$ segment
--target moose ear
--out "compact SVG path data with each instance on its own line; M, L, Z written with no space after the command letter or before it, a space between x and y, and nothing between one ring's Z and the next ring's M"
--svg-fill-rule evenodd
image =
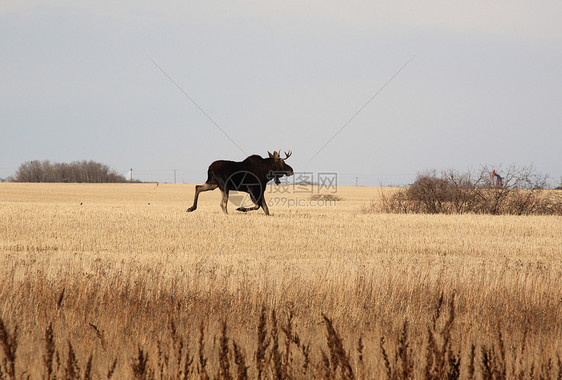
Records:
M269 158L274 158L274 155L268 151Z

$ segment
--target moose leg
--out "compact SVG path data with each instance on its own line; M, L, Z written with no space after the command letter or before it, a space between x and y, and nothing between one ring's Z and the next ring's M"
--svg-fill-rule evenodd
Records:
M247 208L245 207L241 207L237 208L237 212L238 211L244 212L251 211L259 209L260 205L255 205L255 206Z
M269 210L267 204L267 203L263 194L262 193L261 200L260 204L266 215L271 215L269 214Z
M206 183L202 185L196 185L195 192L194 202L192 206L185 211L190 212L197 210L197 205L199 194L204 191L215 190L219 186L216 184L210 183Z
M258 201L259 193L259 189L257 192L256 189L251 188L248 192L252 201L255 205L255 206L250 207L246 208L247 207L241 207L237 208L237 211L245 212L259 209L260 205L260 202Z
M227 214L228 214L227 210L228 198L228 190L222 190L221 188L222 193L221 208L222 208L224 213Z

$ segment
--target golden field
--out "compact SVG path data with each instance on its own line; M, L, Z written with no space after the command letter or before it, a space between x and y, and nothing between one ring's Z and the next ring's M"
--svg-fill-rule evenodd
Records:
M222 214L219 190L200 194L198 211L186 213L193 200L194 185L150 184L48 184L0 183L0 190L0 316L4 324L0 332L0 375L10 378L10 355L12 351L15 377L48 378L48 366L57 377L125 378L238 377L256 377L315 378L322 377L367 378L432 378L426 369L443 359L457 358L460 378L540 377L560 379L562 351L562 216L407 215L366 212L386 188L338 187L336 201L311 200L307 191L266 192L272 216L265 216L262 210L241 214L229 203L230 216ZM53 338L50 346L47 331L51 324Z

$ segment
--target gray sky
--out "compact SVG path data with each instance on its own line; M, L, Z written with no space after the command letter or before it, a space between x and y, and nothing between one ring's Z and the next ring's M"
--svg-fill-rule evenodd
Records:
M433 168L477 169L483 164L532 165L558 183L562 173L562 22L562 1L466 1L384 2L285 1L273 2L228 1L198 2L108 1L7 1L0 2L0 178L11 176L22 162L35 159L62 162L95 159L124 174L133 167L136 179L173 182L173 169L177 169L178 182L204 182L208 165L215 159L241 160L254 152L265 157L267 150L281 149L294 151L289 162L296 171L338 172L340 184L354 184L357 176L361 185L402 184L411 182L417 172ZM320 150L411 58L415 57L327 146ZM176 84L204 110L213 123L179 90ZM227 139L214 122L242 149Z

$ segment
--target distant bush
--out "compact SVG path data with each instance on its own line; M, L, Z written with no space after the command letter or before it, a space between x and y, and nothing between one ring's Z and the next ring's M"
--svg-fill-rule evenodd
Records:
M310 200L317 201L338 201L342 200L342 198L334 194L314 194L310 196Z
M17 182L66 182L89 183L118 183L127 182L126 178L110 168L106 165L93 161L76 161L69 163L54 163L47 160L42 161L28 161L20 165L13 177L9 178L10 181Z
M432 171L418 174L415 181L408 188L402 189L390 196L382 195L381 211L393 213L427 213L436 214L440 213L449 214L476 213L480 214L551 215L562 215L562 195L558 191L546 189L546 176L537 174L532 167L524 168L517 168L512 166L502 171L504 175L499 182L491 176L492 170L484 166L478 175L471 172L462 173L452 170L445 171L438 175L436 171Z

